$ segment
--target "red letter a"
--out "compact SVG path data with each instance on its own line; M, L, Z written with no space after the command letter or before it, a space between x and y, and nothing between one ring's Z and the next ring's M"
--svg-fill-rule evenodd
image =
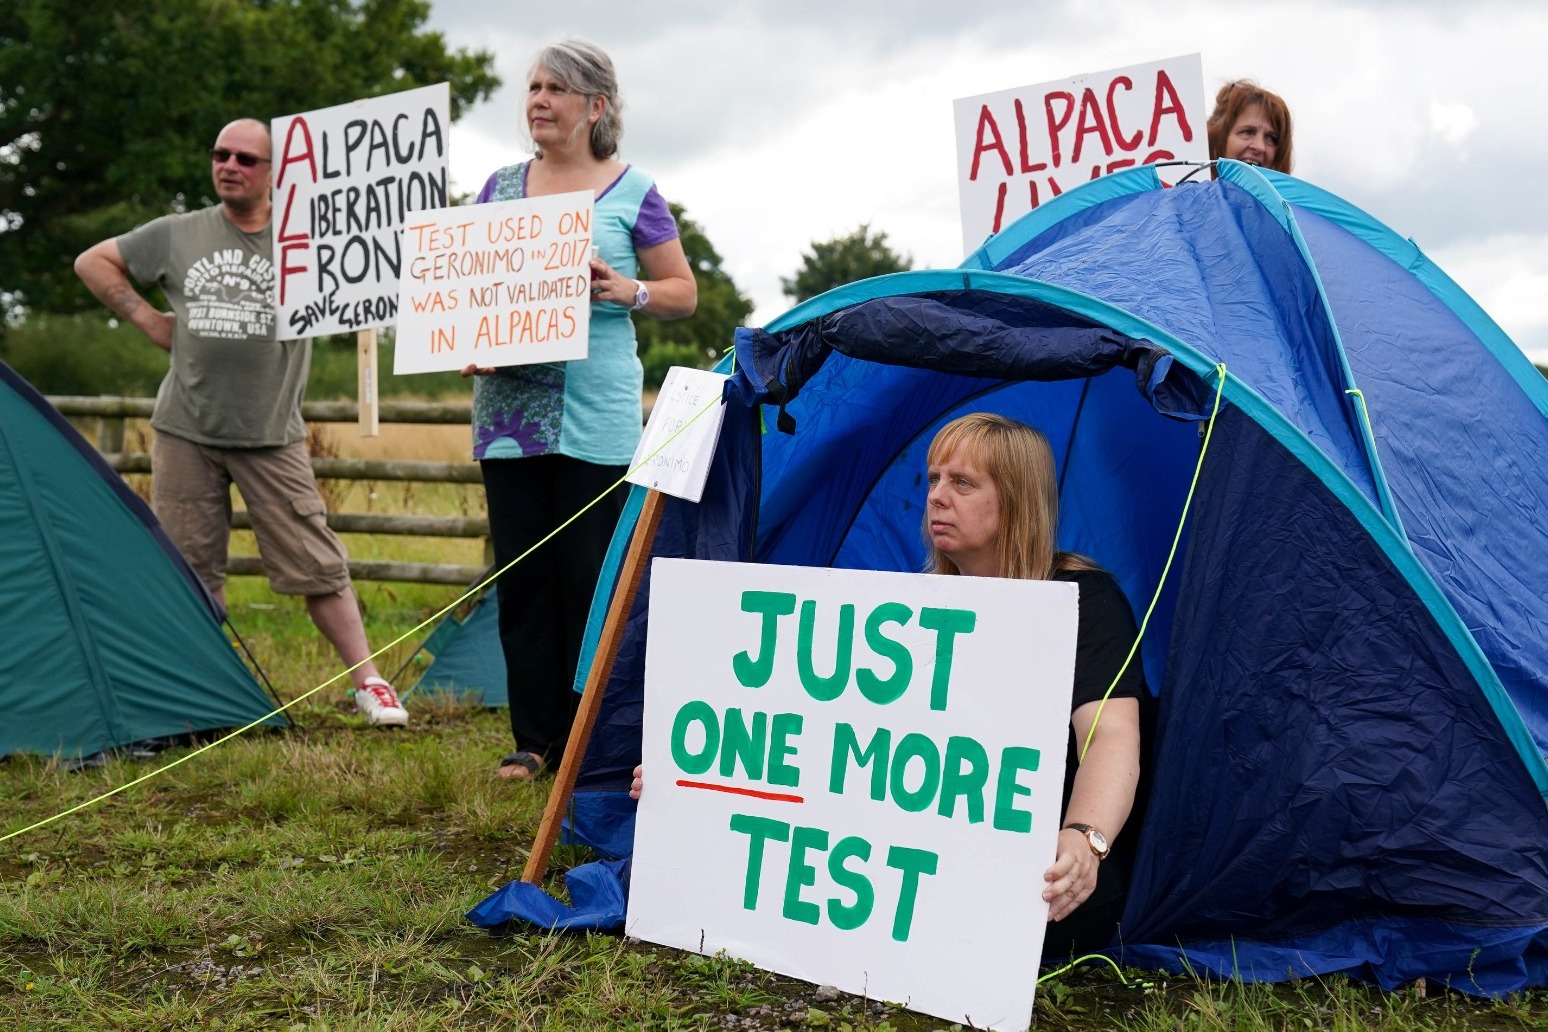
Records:
M276 188L283 187L288 166L293 163L303 163L309 168L311 181L315 183L317 179L317 172L313 144L309 130L304 118L297 117L291 121L286 133L279 172L276 178ZM304 147L300 151L292 152L292 145L296 138L298 129L304 141Z
M982 105L977 130L977 135L970 173L970 181L974 181L978 178L981 158L986 151L997 151L1002 161L1005 175L1010 177L1013 173L1013 167L999 130L988 105ZM992 142L986 142L986 129L988 136L992 138Z

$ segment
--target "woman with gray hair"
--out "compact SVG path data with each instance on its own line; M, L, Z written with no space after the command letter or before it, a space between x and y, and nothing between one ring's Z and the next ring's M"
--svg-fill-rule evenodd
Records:
M673 217L649 175L618 159L622 106L612 61L596 44L570 37L542 48L531 65L524 111L534 157L491 174L476 200L480 203L589 190L595 195L588 357L583 360L499 368L465 367L463 375L476 375L473 416L474 453L482 469L496 566L504 569L625 475L641 433L642 368L636 353L633 313L666 320L687 317L696 308L697 288ZM577 706L572 687L592 594L623 502L623 491L612 492L499 577L496 588L515 749L500 761L500 777L529 780L559 762Z

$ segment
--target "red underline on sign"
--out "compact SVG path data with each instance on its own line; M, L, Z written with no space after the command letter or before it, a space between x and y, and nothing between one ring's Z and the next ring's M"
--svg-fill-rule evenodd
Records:
M679 780L675 783L679 787L702 789L751 797L764 800L799 803L804 803L804 797L798 795L770 792L747 788L684 780Z

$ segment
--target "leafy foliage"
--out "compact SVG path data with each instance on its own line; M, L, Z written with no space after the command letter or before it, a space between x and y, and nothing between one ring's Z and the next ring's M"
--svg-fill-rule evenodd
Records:
M94 305L83 315L34 314L0 338L0 357L46 394L153 396L166 372L168 358L131 327L118 323ZM647 384L658 387L672 365L707 368L731 345L734 331L752 311L753 303L741 294L722 264L722 259L698 225L676 204L670 206L678 222L686 253L699 285L699 303L692 318L667 322L636 315L638 341ZM307 394L309 401L354 397L356 393L356 345L352 333L315 338ZM393 338L389 332L379 345L380 389L383 396L453 397L470 391L470 383L455 373L425 374L406 378L386 375L393 362Z
M686 319L667 322L635 315L636 333L647 384L659 385L670 365L684 365L707 368L732 344L734 332L753 310L753 303L742 295L723 266L723 260L699 226L687 216L681 205L672 202L669 206L677 221L685 253L697 281L698 302L695 314Z
M72 274L73 257L88 246L158 215L212 203L207 149L222 126L236 117L270 118L448 80L454 117L498 87L490 52L448 51L442 35L421 29L429 14L428 0L149 0L130 6L103 0L7 0L0 13L0 308L68 312L94 304Z
M912 269L912 257L900 255L886 243L886 232L872 232L869 223L864 223L851 233L823 242L814 242L810 251L802 255L803 263L793 278L781 278L782 291L797 303L825 292L830 289L863 279Z
M95 315L37 316L10 331L0 344L0 357L42 393L60 395L108 395L153 397L168 368L167 354L149 343L139 331L126 324L114 324Z
M106 395L153 398L168 369L168 356L132 327L94 312L78 315L33 315L0 340L0 357L35 387L47 395ZM345 400L357 397L357 347L353 334L314 338L306 400ZM454 372L393 376L394 338L387 333L378 345L379 389L381 397L456 398L471 392L471 383Z

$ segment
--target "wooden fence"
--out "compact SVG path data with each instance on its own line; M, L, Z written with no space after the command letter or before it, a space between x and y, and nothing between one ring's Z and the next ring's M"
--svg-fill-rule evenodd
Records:
M48 399L62 414L76 422L96 420L96 445L108 463L121 474L151 473L150 455L125 451L125 421L150 418L155 400L146 398L56 396ZM470 484L482 484L478 463L314 457L311 463L319 479ZM328 513L327 524L339 533L397 535L483 539L489 557L487 517ZM350 559L352 579L468 585L484 572L485 566ZM403 402L384 401L378 404L380 423L469 425L471 403ZM306 402L301 408L308 423L357 423L359 406L352 402ZM230 556L227 572L236 575L262 575L261 565L256 556ZM233 528L251 529L246 512L234 512Z

